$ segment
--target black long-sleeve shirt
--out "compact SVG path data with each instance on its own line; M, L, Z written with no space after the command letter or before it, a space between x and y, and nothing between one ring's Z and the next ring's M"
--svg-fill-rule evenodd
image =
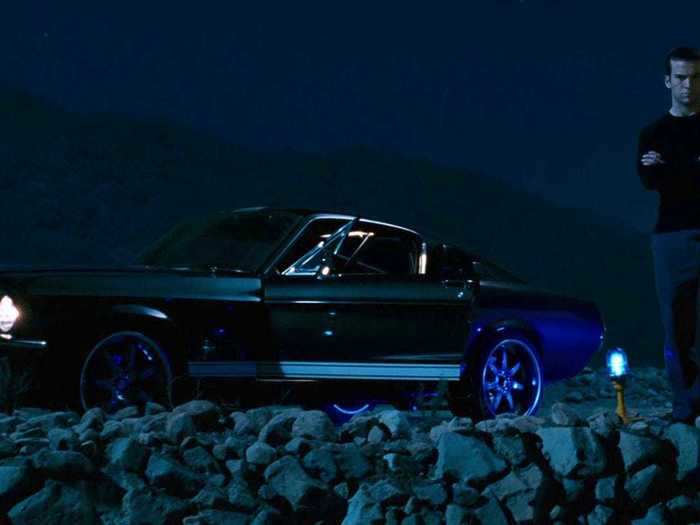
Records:
M700 112L690 116L678 117L667 113L646 127L639 133L637 165L637 170L645 189L658 191L659 197L658 219L654 231L658 233L688 229L700 228L700 151ZM649 166L644 166L641 161L641 157L650 150L658 152L665 164Z

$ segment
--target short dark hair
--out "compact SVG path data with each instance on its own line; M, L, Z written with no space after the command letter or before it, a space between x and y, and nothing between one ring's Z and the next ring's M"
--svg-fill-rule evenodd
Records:
M671 74L671 60L696 61L700 61L700 52L698 49L689 47L676 47L669 52L666 56L665 65L666 76Z

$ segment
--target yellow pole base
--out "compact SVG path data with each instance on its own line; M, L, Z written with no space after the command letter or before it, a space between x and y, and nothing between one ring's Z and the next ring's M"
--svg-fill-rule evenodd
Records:
M627 414L624 396L624 385L620 382L613 379L612 381L616 394L617 403L616 410L616 414L620 417L623 422L623 424L628 425L633 422L644 419L644 418L636 416L632 417Z

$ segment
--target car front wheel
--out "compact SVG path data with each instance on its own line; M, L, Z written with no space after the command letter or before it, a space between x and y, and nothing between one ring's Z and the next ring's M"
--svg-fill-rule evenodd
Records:
M97 343L87 356L83 364L80 380L80 391L81 403L84 411L94 407L100 407L107 412L111 413L130 405L141 406L148 402L155 402L168 407L172 405L171 391L172 373L167 357L158 343L140 332L123 331L111 334Z

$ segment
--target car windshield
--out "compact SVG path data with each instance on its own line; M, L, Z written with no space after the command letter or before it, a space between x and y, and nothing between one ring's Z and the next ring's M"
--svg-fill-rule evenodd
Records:
M196 268L213 267L250 272L257 272L265 262L295 228L303 216L292 211L270 210L254 210L233 212L182 223L174 228L138 257L137 263L151 266Z

